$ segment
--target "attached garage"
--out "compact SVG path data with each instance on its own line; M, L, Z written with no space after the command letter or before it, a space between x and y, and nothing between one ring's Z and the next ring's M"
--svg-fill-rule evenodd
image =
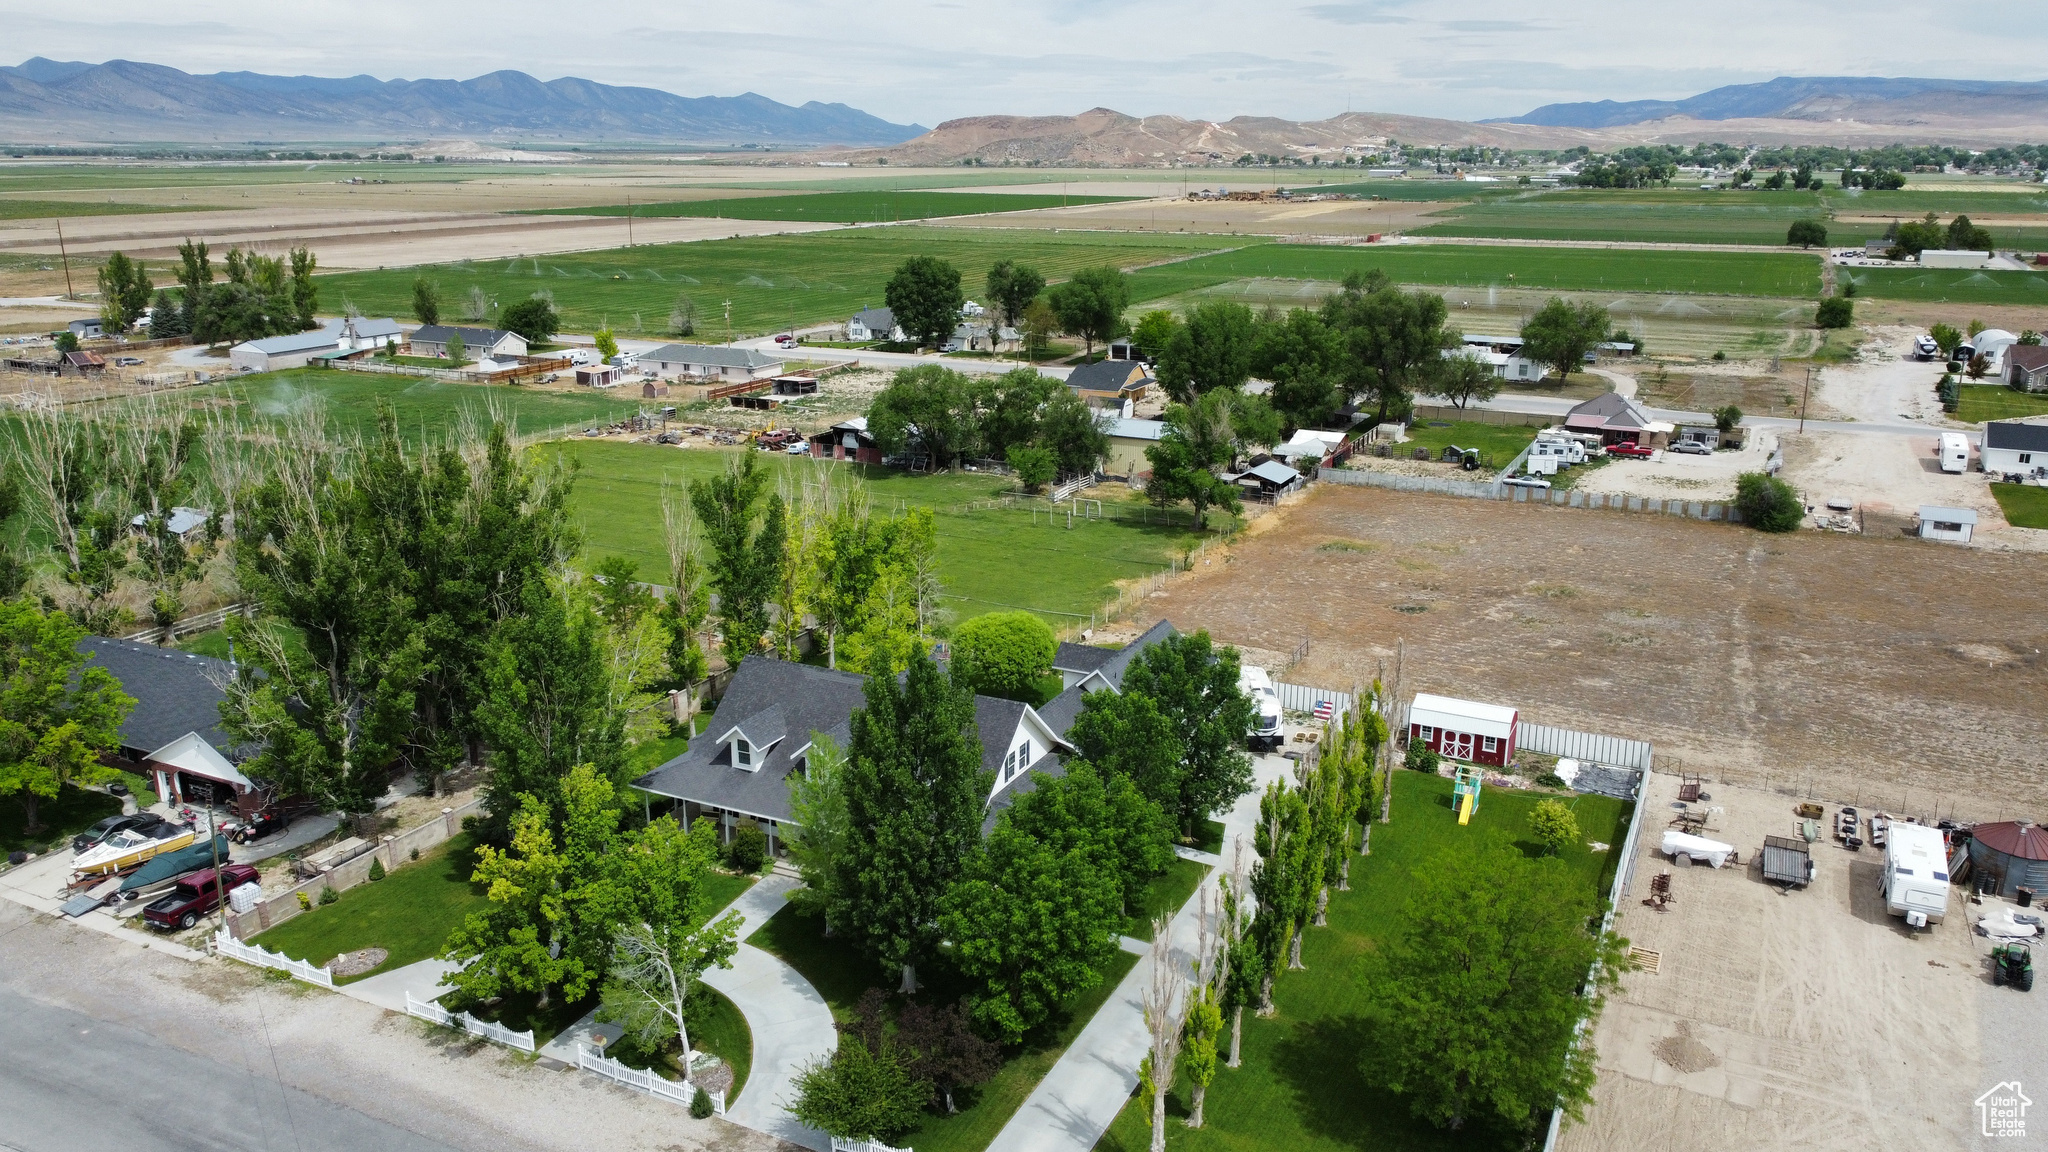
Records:
M1514 755L1518 711L1513 708L1427 694L1417 693L1407 715L1410 743L1419 742L1445 758L1503 767Z

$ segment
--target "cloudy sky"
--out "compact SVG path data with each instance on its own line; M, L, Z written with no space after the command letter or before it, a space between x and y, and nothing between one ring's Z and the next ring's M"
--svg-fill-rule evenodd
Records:
M931 0L819 3L800 0L665 4L639 0L437 0L355 0L344 5L313 0L186 0L173 4L112 0L90 5L0 0L0 19L17 61L35 55L96 62L121 56L202 72L225 70L384 78L469 77L498 69L651 86L690 96L757 92L785 102L840 101L895 121L932 125L946 118L989 113L1066 114L1101 105L1125 112L1219 119L1246 113L1312 120L1352 109L1471 119L1515 115L1556 100L1672 98L1779 75L1896 75L2035 80L2048 36L2037 0L1961 0L1934 11L1922 0L1719 0L1679 3L1668 0L1339 0L1301 5L1190 0L1063 0L997 5ZM1885 32L1917 26L1940 32L1922 38Z

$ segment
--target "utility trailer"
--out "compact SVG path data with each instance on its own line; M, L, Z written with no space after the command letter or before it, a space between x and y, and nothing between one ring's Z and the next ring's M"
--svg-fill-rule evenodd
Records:
M1806 842L1799 839L1771 835L1765 837L1761 856L1764 879L1781 883L1792 887L1805 887L1814 878L1814 865Z

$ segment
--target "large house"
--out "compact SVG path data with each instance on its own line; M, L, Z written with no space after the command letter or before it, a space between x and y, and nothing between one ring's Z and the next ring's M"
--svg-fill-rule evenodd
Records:
M1140 361L1104 360L1074 368L1067 378L1066 385L1083 400L1095 405L1121 407L1123 402L1142 398L1146 390L1154 381Z
M241 772L234 742L221 728L219 706L234 668L224 661L144 644L90 636L78 645L89 654L88 664L106 669L137 702L119 730L119 750L106 758L113 765L149 778L153 789L170 804L219 802L246 816L260 809L270 800L261 787Z
M709 378L728 381L746 381L770 378L782 374L784 360L755 349L693 344L667 344L639 356L637 362L642 369L652 368L658 375Z
M868 308L856 313L846 324L847 340L855 342L878 341L900 342L908 339L889 308Z
M528 341L518 333L505 330L439 325L427 325L414 331L410 340L411 355L425 357L446 357L451 338L460 337L466 359L472 360L503 357L522 357L528 354Z
M817 735L826 735L843 747L850 743L852 714L864 705L863 675L750 655L735 672L705 732L681 755L634 781L634 788L672 801L686 826L705 816L718 822L724 840L744 821L752 820L769 835L771 849L779 854L791 817L789 779L804 772ZM986 805L988 823L1017 796L1031 789L1033 772L1060 773L1059 757L1074 750L1064 740L1088 691L1119 690L1130 662L1147 647L1175 633L1164 621L1119 650L1061 644L1053 664L1067 686L1041 709L1020 702L983 696L975 697L976 726L982 747L982 767L993 781Z
M1642 407L1632 399L1611 391L1576 405L1568 413L1563 423L1566 430L1600 435L1606 444L1630 442L1649 447L1659 446L1668 440L1674 429L1673 424L1653 420Z
M1985 426L1979 457L1984 472L1993 477L2018 476L2023 482L2048 483L2048 423L2031 423L2019 421L1988 421Z
M2016 345L2006 349L2004 379L2009 386L2030 392L2048 392L2048 345Z

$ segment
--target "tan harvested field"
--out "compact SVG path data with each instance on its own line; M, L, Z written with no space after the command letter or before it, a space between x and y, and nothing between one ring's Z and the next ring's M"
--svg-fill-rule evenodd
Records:
M1340 688L1368 681L1405 638L1407 687L1516 705L1532 721L1653 740L1660 769L1691 769L1772 789L1804 790L1909 812L1932 811L1972 818L2048 815L2048 778L2034 770L2047 730L2048 569L2028 555L1808 531L1781 536L1657 515L1581 510L1327 486L1267 519L1229 552L1147 602L1147 614L1236 643L1283 651L1311 639L1309 658L1289 679Z
M1449 206L1445 203L1392 201L1327 201L1299 203L1241 201L1199 202L1176 197L1003 214L998 217L965 218L949 222L949 226L1178 232L1280 236L1362 236L1374 233L1389 233L1424 225L1426 214Z

